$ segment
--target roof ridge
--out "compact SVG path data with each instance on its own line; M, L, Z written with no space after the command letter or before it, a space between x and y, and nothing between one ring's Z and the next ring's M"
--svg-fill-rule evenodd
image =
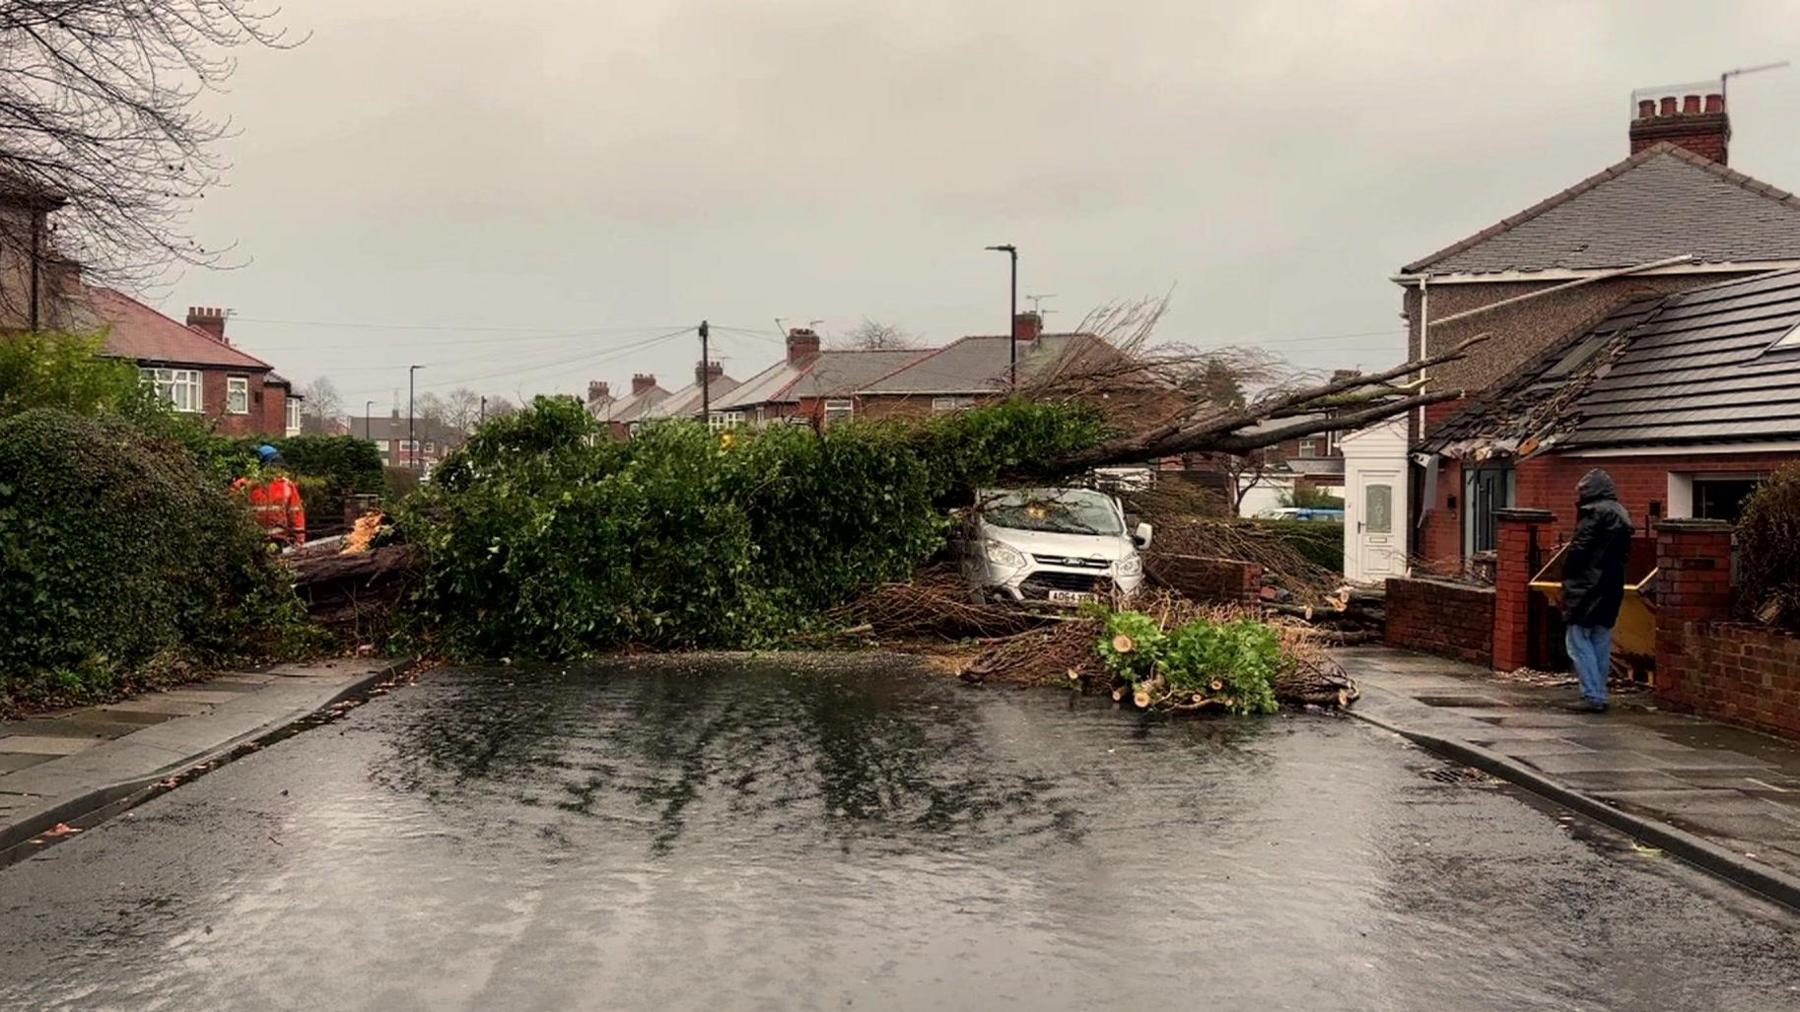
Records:
M244 357L272 372L274 368L272 364L248 352L236 345L217 337L206 331L192 325L177 320L135 296L116 288L106 285L98 285L81 282L82 286L91 292L101 292L115 296L161 318L171 324ZM104 321L111 327L111 321Z
M857 392L871 388L900 373L913 368L925 362L942 354L949 349L970 340L972 336L966 335L927 352L864 384Z
M1686 164L1703 170L1752 194L1770 199L1800 211L1800 198L1668 141L1660 141L1605 168L1552 195L1469 236L1403 266L1400 273L1413 274L1422 272L1433 263L1469 249L1499 235L1512 230L1609 182L1663 155L1669 155Z

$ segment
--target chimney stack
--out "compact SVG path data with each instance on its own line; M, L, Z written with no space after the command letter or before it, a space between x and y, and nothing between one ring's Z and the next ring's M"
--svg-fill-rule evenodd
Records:
M709 385L718 380L723 376L722 363L718 361L706 362L697 362L695 369L695 384L700 386L703 382Z
M221 343L229 344L225 331L227 311L213 307L189 307L186 319L187 326L203 331Z
M587 389L587 401L591 404L610 400L609 385L604 381L589 381Z
M632 393L635 397L655 387L656 380L653 374L637 373L632 377Z
M1013 319L1013 330L1012 335L1015 340L1022 342L1034 340L1042 335L1043 323L1041 315L1035 312L1026 311L1016 314Z
M1669 142L1723 165L1727 164L1730 126L1723 95L1718 93L1702 95L1696 93L1641 99L1636 102L1637 114L1629 129L1630 153L1634 155L1660 142Z
M819 335L810 328L791 328L786 338L787 360L790 365L801 365L819 354L821 345Z

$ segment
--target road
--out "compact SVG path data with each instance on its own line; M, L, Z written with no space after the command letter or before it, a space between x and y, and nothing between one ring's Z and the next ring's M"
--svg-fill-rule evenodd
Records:
M1728 1009L1800 1007L1795 916L1357 722L1310 716L1158 723L1053 690L978 688L865 663L818 671L781 661L439 671L329 723L237 761L0 873L0 1008L885 1008Z

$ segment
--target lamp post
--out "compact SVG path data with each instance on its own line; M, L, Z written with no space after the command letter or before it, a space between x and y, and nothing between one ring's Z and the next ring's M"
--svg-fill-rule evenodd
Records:
M1013 244L1000 244L984 247L988 250L1005 253L1009 256L1011 272L1009 308L1007 331L1009 339L1009 386L1016 391L1017 383L1017 335L1018 251Z
M371 429L372 399L365 401L365 441L372 441L370 429Z
M414 428L414 400L416 371L425 367L418 364L411 364L409 368L408 438L409 450L409 462L412 469L419 470L419 465L417 443Z

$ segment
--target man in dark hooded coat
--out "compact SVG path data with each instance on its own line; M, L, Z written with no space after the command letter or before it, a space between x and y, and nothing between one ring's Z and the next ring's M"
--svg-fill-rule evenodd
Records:
M1605 470L1593 469L1578 482L1578 522L1565 556L1563 575L1563 600L1566 623L1565 645L1579 680L1583 700L1570 708L1584 712L1604 712L1607 708L1607 685L1610 662L1612 628L1619 616L1633 527L1629 514L1618 502L1615 482Z

